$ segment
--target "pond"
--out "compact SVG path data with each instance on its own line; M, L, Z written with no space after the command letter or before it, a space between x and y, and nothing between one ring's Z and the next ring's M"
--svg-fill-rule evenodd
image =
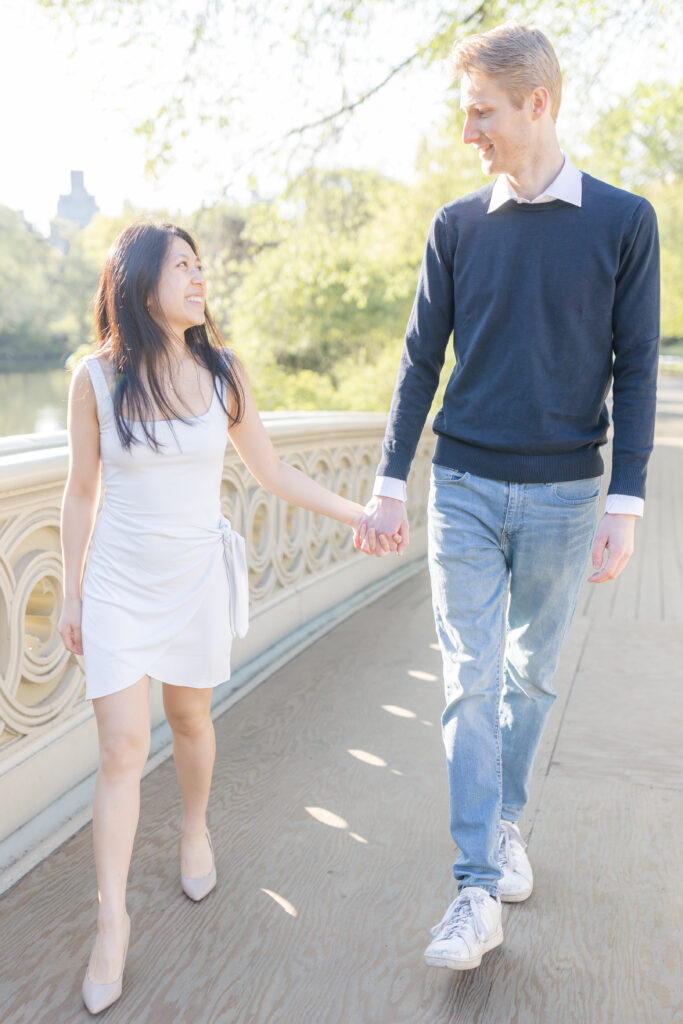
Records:
M67 397L70 375L63 369L31 373L12 372L0 375L0 436L30 433L44 433L64 429L66 425Z

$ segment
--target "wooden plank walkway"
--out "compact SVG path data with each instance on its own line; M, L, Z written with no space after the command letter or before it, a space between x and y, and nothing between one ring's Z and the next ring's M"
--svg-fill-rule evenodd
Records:
M141 820L130 878L131 945L122 998L102 1019L129 1024L669 1024L680 1019L681 823L683 819L683 761L679 696L683 662L683 381L662 381L658 441L652 464L646 519L639 527L637 555L622 582L585 590L557 677L558 699L539 755L530 807L524 825L537 880L529 902L504 908L505 943L475 971L460 974L426 968L421 954L453 891L445 768L439 729L442 692L426 570L341 624L217 720L218 754L210 817L219 874L218 888L203 904L193 905L181 893L178 876L179 799L172 762L166 762L144 779ZM37 867L1 899L0 1015L5 1024L70 1024L91 1019L80 1003L80 984L95 924L95 882L89 826Z

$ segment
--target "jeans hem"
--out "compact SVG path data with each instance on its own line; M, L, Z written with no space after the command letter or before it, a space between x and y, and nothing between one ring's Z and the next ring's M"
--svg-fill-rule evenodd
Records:
M492 886L488 884L470 883L465 884L467 885L461 884L458 887L458 891L460 895L466 887L477 887L485 891L494 898L497 899L499 895L499 890L497 886Z

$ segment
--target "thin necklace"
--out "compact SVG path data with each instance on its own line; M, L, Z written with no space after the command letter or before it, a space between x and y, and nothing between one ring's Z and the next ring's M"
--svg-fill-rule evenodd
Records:
M175 369L170 371L170 375L168 379L167 384L170 390L175 390L174 380L175 380L179 372L180 368L184 362L187 358L187 356L183 356L181 360L176 364Z
M177 365L174 374L173 372L167 383L169 389L175 392L176 388L173 382L179 372L180 367L187 357L184 357L182 361ZM196 361L191 357L189 357L194 365L196 378L197 387L201 396L201 391L198 368Z

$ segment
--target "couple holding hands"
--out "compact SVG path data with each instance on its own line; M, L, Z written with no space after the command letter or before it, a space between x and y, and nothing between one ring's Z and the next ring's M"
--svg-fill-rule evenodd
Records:
M458 887L424 954L427 964L465 971L502 942L501 901L522 902L533 892L533 874L518 823L525 809L536 751L554 698L552 681L592 552L594 584L619 576L633 551L635 520L643 514L646 469L653 442L658 346L658 251L656 218L648 202L578 171L559 147L555 124L561 99L561 72L552 46L540 31L510 23L456 44L452 57L464 114L463 142L474 146L492 183L439 209L432 221L405 341L372 498L366 508L332 493L279 459L258 414L244 369L223 343L206 307L206 291L197 244L174 225L133 224L115 240L103 270L96 302L97 348L74 373L69 400L70 465L62 512L64 601L59 630L68 649L85 657L86 697L93 700L101 750L92 815L99 902L97 933L82 988L87 1009L96 1014L120 997L131 922L126 913L126 884L139 811L140 778L149 750L149 676L161 679L182 799L181 884L189 899L202 900L217 883L206 813L216 747L210 711L212 688L230 676L230 525L220 516L220 484L227 437L259 483L283 499L353 526L355 548L380 557L404 551L409 539L405 505L408 472L438 384L451 334L457 361L434 424L436 439L429 498L429 560L436 628L443 659L446 702L442 723L450 792L450 829L459 852L452 870ZM610 423L605 401L613 385L613 468L604 515L597 523L603 446ZM107 493L96 523L101 470Z

